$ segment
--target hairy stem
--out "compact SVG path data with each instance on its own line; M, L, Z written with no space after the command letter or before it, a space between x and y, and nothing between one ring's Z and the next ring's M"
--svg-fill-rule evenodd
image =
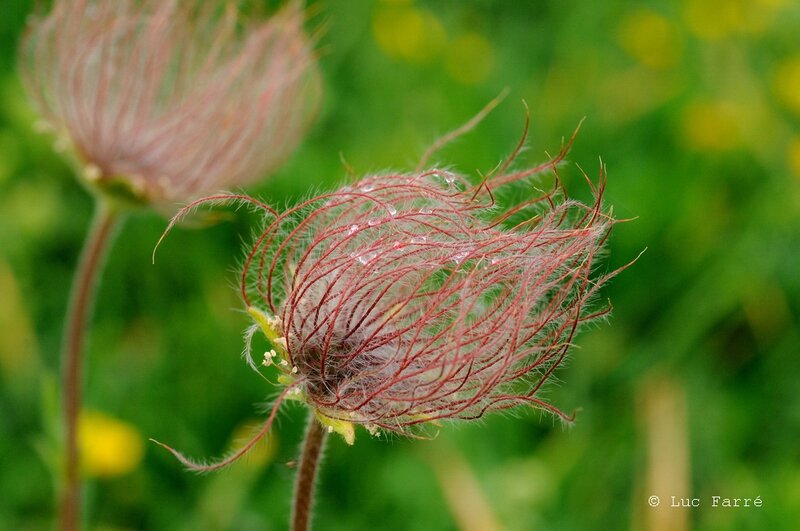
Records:
M96 210L91 230L87 237L73 281L69 305L66 317L61 361L62 367L62 395L65 444L64 475L60 505L60 530L65 531L74 531L79 529L80 517L80 479L78 441L78 418L82 401L82 389L83 355L87 323L92 309L95 290L107 250L119 218L118 213L100 198Z
M325 429L312 412L310 416L301 452L295 488L291 531L308 531L310 523L314 488L321 455L323 450L327 434Z

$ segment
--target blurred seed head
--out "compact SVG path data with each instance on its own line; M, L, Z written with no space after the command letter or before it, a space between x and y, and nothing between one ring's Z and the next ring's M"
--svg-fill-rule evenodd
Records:
M21 49L21 65L26 88L42 117L41 128L55 133L59 150L70 149L83 168L83 179L95 188L114 197L164 207L174 201L185 201L221 189L250 183L278 167L298 145L317 106L320 89L313 44L303 30L304 14L298 2L292 2L266 22L243 22L235 2L158 0L56 0L48 14L33 18Z

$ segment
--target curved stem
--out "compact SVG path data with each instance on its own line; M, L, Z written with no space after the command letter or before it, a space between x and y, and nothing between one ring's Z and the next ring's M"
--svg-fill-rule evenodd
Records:
M300 456L300 462L296 480L292 517L292 531L308 531L310 523L314 488L321 455L323 450L327 434L326 430L316 418L313 412L311 413Z
M69 305L67 313L62 350L62 392L65 445L64 481L60 504L60 530L65 531L74 531L79 529L80 515L80 492L79 455L77 437L78 433L78 418L82 401L82 388L83 356L86 326L92 309L96 286L107 250L119 218L118 213L100 198L96 210L91 230L87 237L73 281Z

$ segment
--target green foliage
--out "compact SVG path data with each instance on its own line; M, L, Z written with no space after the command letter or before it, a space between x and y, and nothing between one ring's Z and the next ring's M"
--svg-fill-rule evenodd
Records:
M800 393L796 392L800 369L800 99L800 47L796 38L800 10L795 2L712 0L660 3L635 8L630 2L444 2L319 0L311 26L325 22L320 45L326 88L324 107L306 142L283 169L253 192L279 207L346 180L340 153L359 175L384 169L411 170L432 140L466 121L507 86L511 96L477 128L436 155L438 161L464 174L487 173L512 151L522 132L525 99L533 118L525 158L541 162L587 117L569 158L594 177L600 155L610 174L606 198L619 218L638 218L616 227L609 243L609 270L627 263L646 247L648 251L604 291L616 308L608 323L587 328L545 397L563 410L579 409L574 427L566 429L548 415L527 413L444 427L432 441L358 438L353 448L333 437L322 472L315 529L463 529L463 513L471 478L495 522L507 529L643 529L657 513L646 504L649 495L699 497L702 507L664 512L673 522L685 518L696 529L789 529L800 520ZM140 435L165 441L196 457L224 454L237 427L251 419L276 390L243 363L241 333L248 321L232 284L253 221L243 212L209 228L175 230L160 249L154 266L149 257L167 221L153 213L131 217L113 247L98 296L88 354L86 405L134 426ZM50 400L70 279L91 213L91 199L51 147L51 139L33 132L34 119L14 70L16 45L32 0L4 0L0 25L0 473L0 528L45 528L53 518L52 449L56 432ZM87 512L98 529L283 529L288 521L290 484L305 411L289 406L277 424L274 455L220 475L197 476L184 472L173 458L152 444L136 470L121 477L91 479ZM763 498L761 509L712 509L712 496ZM565 166L562 175L570 195L588 197L587 187L575 166Z

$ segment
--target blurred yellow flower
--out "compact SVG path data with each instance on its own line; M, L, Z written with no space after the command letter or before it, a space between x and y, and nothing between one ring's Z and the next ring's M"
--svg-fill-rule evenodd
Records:
M448 47L445 66L448 73L458 82L469 85L479 84L486 80L491 73L494 63L492 48L486 38L476 33L467 33L455 39Z
M664 104L676 95L680 85L672 79L641 66L634 66L628 69L610 72L599 84L594 92L599 117L607 123L616 126L636 120Z
M793 318L790 304L787 299L787 295L783 287L772 279L755 275L750 279L748 288L741 295L741 305L748 323L757 340L764 343L770 343L780 337L782 332L792 326Z
M419 64L427 63L439 56L446 41L446 33L440 21L432 12L410 6L395 5L378 8L373 17L372 30L377 43L383 52L388 56Z
M781 8L788 4L788 0L684 0L683 7L683 19L690 31L697 36L704 39L713 40L723 39L734 34L761 34L767 29Z
M776 96L780 102L793 112L800 115L800 54L797 54L785 60L777 66L773 79L773 88Z
M721 102L696 102L685 108L682 114L682 131L684 139L689 146L698 150L704 150L721 151L733 149L739 146L741 142L741 136L735 108L731 105Z
M617 38L622 49L631 57L649 68L658 69L664 69L675 66L679 60L682 52L682 44L679 38L677 29L673 23L665 17L655 12L639 8L624 18L618 29Z
M789 167L795 179L800 180L800 135L796 135L789 141L788 152L788 161Z
M144 453L144 447L143 438L136 428L129 424L99 412L87 411L81 415L79 429L79 443L84 473L90 477L106 478L124 475L136 469L142 460Z

